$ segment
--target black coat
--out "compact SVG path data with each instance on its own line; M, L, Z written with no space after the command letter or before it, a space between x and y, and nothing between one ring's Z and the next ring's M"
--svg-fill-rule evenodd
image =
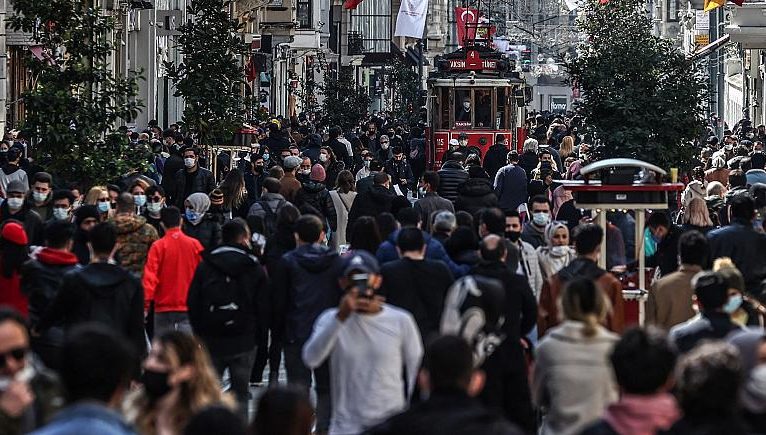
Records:
M7 201L3 201L0 207L0 226L8 220L15 220L21 223L27 235L29 245L42 246L44 241L44 228L43 221L39 214L32 210L31 210L25 205L15 214L11 215L8 206Z
M408 410L389 419L383 423L366 431L366 435L507 435L522 435L521 431L496 414L488 410L477 401L467 396L464 392L456 391L439 391L433 393L428 400L414 405Z
M199 192L209 194L216 186L214 176L209 170L199 167L192 177L186 175L188 174L184 168L176 172L175 177L174 195L172 197L172 201L179 209L184 210L184 201L190 194ZM191 185L187 187L187 181L190 177Z
M345 144L341 142L336 138L331 138L324 144L329 147L330 147L335 155L336 159L343 162L347 167L351 167L352 163L353 163L351 158L348 153L348 150Z
M143 311L144 307L144 293L140 280L121 266L105 263L94 263L66 274L63 279L61 289L38 326L41 331L60 322L68 329L84 322L97 322L108 326L129 339L141 356L146 352Z
M409 311L415 319L424 342L428 342L430 337L438 335L441 317L444 306L444 299L447 291L454 281L452 274L444 263L432 260L412 260L408 258L403 258L382 265L381 272L383 283L380 292L386 298L386 302Z
M163 172L163 176L161 185L168 196L168 203L172 204L174 199L172 196L175 195L176 183L175 173L176 174L184 168L184 162L182 156L175 154L171 154L165 161Z
M495 144L488 149L484 157L483 167L489 175L491 179L494 179L497 172L500 168L506 165L507 160L508 148L501 144Z
M665 276L676 271L679 267L678 260L678 244L680 236L682 232L679 228L671 224L667 235L658 244L656 253L651 257L647 259L648 265L658 267L660 272L660 276Z
M498 200L493 188L488 179L481 178L471 178L458 188L458 197L455 203L455 211L465 211L469 213L473 216L480 210L484 208L498 207Z
M672 328L670 332L669 337L675 344L680 353L685 353L692 349L703 340L710 339L722 339L727 336L730 332L740 328L737 324L734 324L728 314L721 312L703 312L701 317L693 321L678 325Z
M750 222L734 220L730 225L709 232L707 236L710 243L711 258L730 257L744 276L746 287L748 291L755 295L759 295L761 282L766 276L766 261L763 261L763 257L766 252L766 235L757 233ZM762 293L759 297L762 301L766 299L766 295Z
M329 192L324 184L316 181L310 181L303 183L301 189L297 191L295 198L294 205L299 208L305 204L312 206L324 216L327 217L327 199L329 196Z
M195 334L202 338L213 356L232 356L252 350L256 344L256 331L264 326L269 307L269 298L266 274L255 256L248 254L242 247L226 245L204 253L202 261L198 265L189 288L187 299L189 319ZM205 329L204 318L206 314L205 297L204 293L209 289L204 288L204 284L217 275L236 277L230 285L237 286L242 295L246 296L251 305L247 311L250 315L241 332L235 335L222 336Z
M363 193L359 193L356 197L349 213L347 227L347 240L349 239L353 231L354 224L359 217L364 216L369 216L376 217L381 213L391 211L391 206L394 199L395 195L383 186L378 185L374 185L370 190Z
M207 213L198 225L194 225L187 221L185 217L182 229L185 234L198 240L203 246L207 250L217 247L221 242L221 233L222 223L220 219L220 216Z
M450 161L444 164L438 172L440 183L437 192L440 196L453 202L457 200L458 196L458 188L469 179L468 171L467 173L458 162Z
M523 168L526 174L528 180L533 179L531 172L538 166L539 160L537 154L530 152L525 152L521 154L519 161L519 166Z

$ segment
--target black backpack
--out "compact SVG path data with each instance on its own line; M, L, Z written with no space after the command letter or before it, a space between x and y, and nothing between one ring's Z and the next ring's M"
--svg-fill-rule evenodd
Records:
M280 200L277 205L276 210L272 210L267 201L258 200L256 201L264 212L264 215L262 219L263 223L263 234L268 241L273 236L276 231L276 224L277 216L279 212L284 206L288 202L285 200Z
M231 276L216 268L211 266L211 272L202 284L201 305L204 310L200 320L206 335L224 336L240 334L246 332L254 314L254 310L252 298L243 287L243 277Z

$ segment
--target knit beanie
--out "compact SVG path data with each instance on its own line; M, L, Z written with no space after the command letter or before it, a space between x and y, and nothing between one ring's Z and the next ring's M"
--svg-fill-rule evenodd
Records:
M324 167L319 163L313 165L310 175L310 180L320 182L324 182L326 178L326 173Z
M28 245L28 240L27 235L23 227L20 223L14 222L7 222L2 228L2 232L0 233L0 237L4 240L17 245Z
M211 201L211 205L215 206L219 205L217 206L223 205L224 201L224 196L223 192L219 189L214 189L209 195Z
M99 221L100 219L100 213L96 205L83 205L75 210L74 215L74 221L75 225L79 226L82 222L89 218L93 218Z

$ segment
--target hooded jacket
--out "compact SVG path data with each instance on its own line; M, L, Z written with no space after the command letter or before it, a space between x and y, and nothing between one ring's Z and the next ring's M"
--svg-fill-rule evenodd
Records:
M317 244L304 244L284 255L274 271L273 279L275 292L275 319L284 319L284 328L287 341L302 343L310 337L315 319L325 310L337 306L342 294L338 281L342 271L343 260L333 249ZM281 331L283 328L277 325L275 329Z
M144 330L144 319L143 315L144 299L143 290L139 279L126 269L115 264L103 263L93 263L67 274L63 277L61 289L37 327L42 331L59 322L67 329L85 322L96 322L109 326L129 339L139 353L143 355L146 349Z
M113 222L116 228L118 249L116 253L120 260L120 264L128 270L140 277L143 273L143 271L149 249L152 243L159 239L158 233L154 227L147 223L145 218L140 216L126 215L119 215L113 218Z
M617 435L621 434L642 435L654 435L661 431L667 430L681 417L675 398L666 392L652 395L645 396L626 394L616 403L609 405L603 418L585 430L581 435Z
M484 208L498 207L498 199L489 180L482 178L471 178L461 185L458 189L458 197L455 203L455 211L465 211L469 213L473 216L480 210Z
M29 298L29 314L30 322L33 326L37 324L48 309L60 290L63 278L66 273L79 268L77 257L70 252L45 247L37 253L36 258L28 261L22 266L22 291Z
M256 257L246 252L241 246L231 245L223 245L204 255L196 270L188 292L187 304L190 321L195 334L201 337L206 344L211 354L217 356L228 356L240 354L254 349L256 342L256 331L263 326L268 307L267 279L263 269ZM210 290L203 287L204 283L208 281L215 276L220 274L237 278L230 283L250 301L250 315L241 333L236 335L222 336L210 331L205 330L203 319L206 314L206 307L203 302L205 298L205 292Z
M364 216L369 216L376 217L381 213L391 211L391 206L395 196L390 190L381 185L374 185L371 189L357 195L349 212L346 237L349 241L353 230L354 224L359 217Z
M461 277L467 274L470 268L466 265L458 265L453 262L448 255L443 245L428 234L424 232L423 233L426 248L425 259L440 261L445 263L455 278ZM396 230L389 235L388 239L381 244L376 252L376 256L381 266L400 258L396 248L397 246L396 241L400 230Z
M142 279L145 295L144 309L148 310L153 300L155 312L183 312L187 311L186 301L188 289L200 260L203 247L197 239L184 235L179 227L168 229L165 235L151 246L146 263Z
M324 183L311 180L302 184L302 188L296 193L294 205L299 208L305 204L307 204L313 207L320 212L323 216L327 216L327 211L326 206L329 193Z

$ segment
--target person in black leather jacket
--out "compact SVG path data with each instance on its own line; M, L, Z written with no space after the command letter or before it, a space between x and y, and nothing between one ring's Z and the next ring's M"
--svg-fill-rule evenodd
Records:
M175 191L172 200L178 208L184 210L184 200L194 193L199 192L207 194L211 192L215 187L215 180L212 172L206 169L199 167L199 154L197 149L193 147L187 147L182 152L185 168L178 171L175 175Z

